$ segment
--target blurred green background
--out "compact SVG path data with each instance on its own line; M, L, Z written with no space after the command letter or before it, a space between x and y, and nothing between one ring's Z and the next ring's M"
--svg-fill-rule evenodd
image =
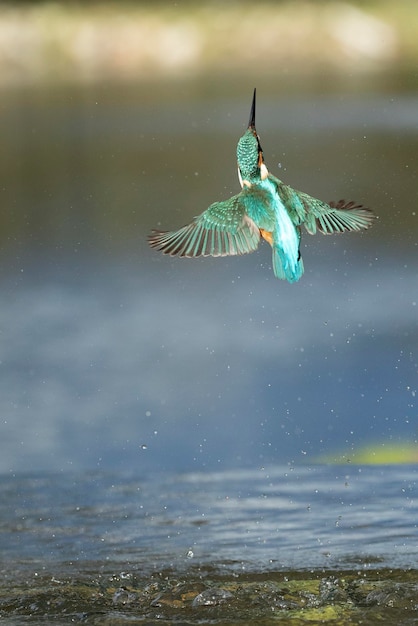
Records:
M366 74L395 75L400 85L408 73L415 71L418 53L416 17L416 3L412 0L365 2L339 2L328 0L296 1L271 2L192 2L18 2L1 4L0 62L1 78L3 84L32 83L39 80L62 81L135 80L150 79L156 81L171 78L192 80L201 77L217 80L222 76L247 78L254 70L262 78L267 75L280 79L286 77L302 84L306 81L320 85L322 75L333 76L339 87L364 79Z

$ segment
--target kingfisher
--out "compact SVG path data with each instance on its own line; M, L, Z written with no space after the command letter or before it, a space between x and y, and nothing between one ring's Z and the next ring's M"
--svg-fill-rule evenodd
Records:
M269 172L265 163L262 149L255 125L256 107L256 89L254 89L248 128L238 142L237 151L238 177L242 189L238 194L226 200L213 203L202 213L193 219L191 223L175 231L152 231L148 239L151 247L171 256L188 257L241 255L255 251L263 238L272 247L272 263L274 275L293 284L300 279L304 271L300 248L301 244L301 224L312 236L318 230L324 234L339 233L346 231L358 231L369 228L375 219L374 213L369 209L352 201L324 202L290 187Z

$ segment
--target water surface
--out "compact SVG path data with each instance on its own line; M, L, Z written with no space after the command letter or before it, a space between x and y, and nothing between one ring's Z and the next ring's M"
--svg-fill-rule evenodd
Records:
M356 616L385 608L385 624L395 623L399 616L393 608L402 606L403 615L412 618L418 605L415 571L418 555L418 528L417 471L414 466L392 467L343 466L281 467L260 468L256 470L147 476L104 473L2 477L0 487L2 584L0 588L0 614L7 622L20 616L32 623L58 622L117 623L133 620L178 620L187 615L186 623L197 623L209 616L218 625L238 611L237 624L261 617L272 619L272 612L307 619L313 609L324 611L337 604L338 610ZM381 595L367 597L377 589Z

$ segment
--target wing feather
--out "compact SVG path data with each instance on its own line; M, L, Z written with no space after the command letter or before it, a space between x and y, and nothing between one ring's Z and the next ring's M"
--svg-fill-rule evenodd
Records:
M347 202L341 200L336 203L331 201L328 205L328 211L321 211L316 217L317 226L320 231L325 234L332 234L333 232L358 231L369 228L373 223L376 218L373 212L369 209L352 201Z
M369 228L373 223L376 218L374 214L370 209L363 206L352 201L347 202L343 200L327 203L312 197L302 192L297 192L299 198L303 206L305 213L304 224L307 230L311 234L315 234L317 229L324 234L341 233L347 231L358 231Z
M239 194L226 201L214 203L204 212L190 223L176 231L165 232L161 231L153 231L148 238L150 246L166 254L185 257L214 256L240 255L254 251L258 246L260 239L260 232L253 220L248 217L242 197Z

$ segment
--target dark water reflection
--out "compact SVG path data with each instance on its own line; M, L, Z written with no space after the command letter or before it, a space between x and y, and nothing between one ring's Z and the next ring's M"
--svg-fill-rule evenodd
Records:
M416 206L417 102L415 96L333 96L260 94L258 126L268 166L287 182L325 199L352 198L373 206L381 218L371 233L333 238L304 236L305 277L293 287L273 279L267 246L247 258L194 261L170 260L148 250L144 236L153 225L178 226L213 202L236 192L235 147L248 115L248 96L220 100L159 97L153 100L150 91L109 88L96 91L4 93L1 123L2 262L0 316L1 365L0 392L1 472L87 468L193 470L265 465L272 462L303 461L332 450L353 450L367 441L390 442L416 438L417 332Z

